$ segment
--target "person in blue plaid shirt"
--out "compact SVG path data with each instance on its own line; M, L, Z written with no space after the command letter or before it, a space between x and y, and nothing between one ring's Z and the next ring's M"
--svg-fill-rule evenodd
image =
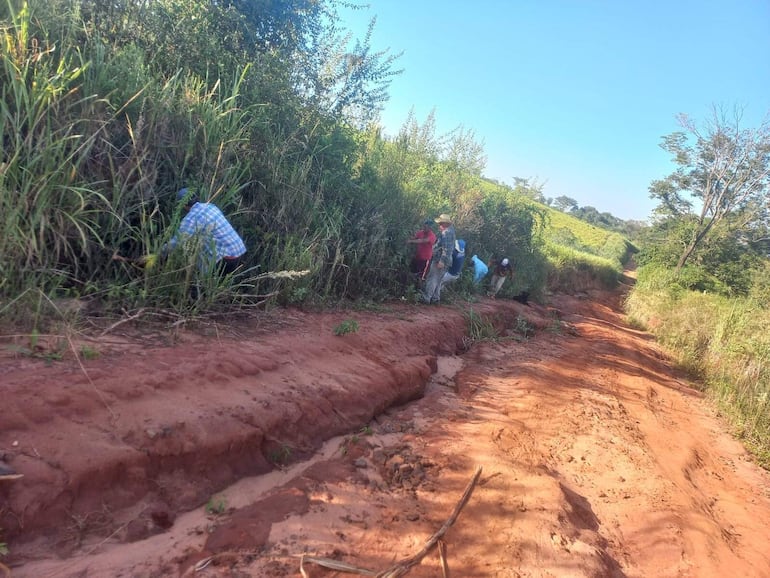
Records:
M187 213L182 220L178 231L161 250L161 254L165 254L178 245L181 240L194 239L201 244L200 249L203 258L201 262L203 266L215 264L220 267L220 272L224 275L231 273L237 268L246 250L244 242L217 206L212 203L200 202L195 194L184 187L177 194L178 201L184 202Z

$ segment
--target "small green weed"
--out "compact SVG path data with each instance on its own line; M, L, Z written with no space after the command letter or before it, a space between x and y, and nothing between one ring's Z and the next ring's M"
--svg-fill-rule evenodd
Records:
M309 294L309 288L302 286L304 287L296 287L292 289L289 295L289 302L295 304L304 302L307 298Z
M514 332L521 335L526 339L531 336L535 334L534 327L527 321L528 320L519 314L516 318L513 328Z
M59 339L55 346L51 346L46 343L41 341L39 332L34 330L28 337L28 345L16 345L14 344L7 346L7 349L21 355L45 360L49 364L53 361L57 361L63 359L63 344Z
M88 346L82 346L80 350L80 356L85 360L93 360L99 358L100 354L98 351Z
M343 321L334 327L333 331L334 335L339 336L357 332L359 330L359 326L358 322L352 319L348 319Z
M212 496L205 506L205 510L207 514L212 515L219 515L224 514L227 508L226 501L224 498L216 498Z
M291 448L284 444L279 447L272 450L268 453L268 458L271 463L278 465L283 465L287 464L290 460L291 456Z
M499 338L499 334L492 322L483 318L471 308L465 314L468 339L473 342L488 340L495 340Z
M345 438L342 443L340 447L340 451L343 456L347 455L350 447L358 444L361 438L360 438L359 434L354 434ZM363 433L363 429L362 427L361 433Z

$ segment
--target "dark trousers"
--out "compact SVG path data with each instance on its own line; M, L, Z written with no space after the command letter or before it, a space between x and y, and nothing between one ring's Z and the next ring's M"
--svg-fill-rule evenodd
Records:
M224 258L217 263L218 271L221 276L225 276L230 274L234 272L241 263L242 260L240 256L236 258Z
M215 266L217 275L221 278L233 273L241 263L242 259L240 257L232 259L224 259L224 258L217 262ZM201 295L201 289L196 282L190 288L190 295L193 300L197 300Z

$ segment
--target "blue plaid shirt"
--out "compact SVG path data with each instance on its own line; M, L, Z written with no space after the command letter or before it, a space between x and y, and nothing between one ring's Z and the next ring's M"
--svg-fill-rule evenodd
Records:
M212 258L217 262L226 257L241 257L246 251L245 244L218 207L210 203L197 202L190 209L180 224L179 230L168 243L168 248L174 248L182 237L197 237L202 244L202 248L208 258Z

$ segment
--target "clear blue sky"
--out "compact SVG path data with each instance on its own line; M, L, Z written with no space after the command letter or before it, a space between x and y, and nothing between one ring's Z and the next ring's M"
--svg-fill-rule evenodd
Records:
M744 127L757 127L770 111L770 0L381 0L368 0L368 7L359 10L341 9L344 27L361 39L372 16L378 17L371 42L373 51L389 48L391 54L405 52L394 66L405 71L394 79L381 120L387 134L395 136L412 109L420 125L434 109L438 135L443 135L460 126L473 132L488 156L485 175L511 185L515 176L543 184L545 197L565 196L623 219L647 220L655 204L647 191L652 180L665 177L675 168L659 145L663 136L680 129L674 116L683 112L698 120L706 120L713 106L744 107Z

